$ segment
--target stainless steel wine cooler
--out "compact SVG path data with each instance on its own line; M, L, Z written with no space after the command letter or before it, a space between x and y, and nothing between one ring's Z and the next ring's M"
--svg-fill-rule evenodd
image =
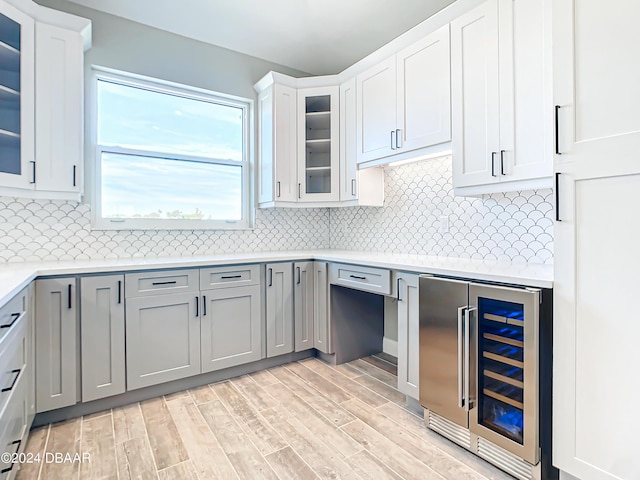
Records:
M535 289L499 286L427 276L420 278L420 402L427 409L428 423L430 427L496 464L519 478L535 478L528 470L540 462L539 381L539 327L541 290Z

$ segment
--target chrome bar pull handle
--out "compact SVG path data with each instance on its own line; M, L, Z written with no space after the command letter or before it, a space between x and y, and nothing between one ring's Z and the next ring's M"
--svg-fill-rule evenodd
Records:
M30 162L32 166L32 180L28 183L32 184L35 184L36 182L36 162L34 161L30 161Z
M505 150L501 150L500 153L500 173L503 177L505 175L504 166L504 156L506 152Z
M206 305L207 299L206 301L206 296L203 295L202 304L202 316L206 316Z
M122 303L122 281L119 280L117 289L118 287L117 303L120 304Z
M400 283L402 279L399 276L397 279L397 301L399 302L403 301L402 300L400 292Z
M491 173L492 177L497 177L497 175L495 173L495 157L497 154L497 152L491 152Z
M296 284L300 284L301 282L301 270L299 266L297 268L296 266L297 272L297 280Z
M268 281L268 285L270 288L273 284L273 272L272 268L269 268L268 271L269 276L268 274L269 279Z
M393 130L389 133L391 133L391 148L392 150L396 150L396 145L395 147L396 142L395 135L396 131Z
M70 283L68 286L68 308L71 309L72 307L72 286Z
M464 326L464 313L468 306L462 306L457 308L457 324L458 346L457 353L458 381L457 383L458 387L457 403L459 408L464 408L466 399L465 394L465 390L466 380L464 376L465 371L463 367L465 354L465 345L463 332L465 331Z
M356 179L352 179L351 184L351 192L352 196L356 196Z
M281 195L281 183L282 182L278 181L276 183L276 196L278 199Z
M396 139L395 137L396 143L396 148L399 149L403 147L402 138L402 130L400 129L396 129Z
M195 298L195 317L198 317L199 315L199 298L197 295Z
M474 404L478 394L477 389L477 382L475 378L477 374L477 358L474 356L477 349L475 347L472 353L471 334L472 313L478 309L474 307L470 307L466 308L465 323L465 388L466 410L469 411L474 408ZM477 332L477 324L474 327L474 332ZM473 363L473 370L472 367L472 361Z
M300 200L301 196L301 183L298 183L298 197Z

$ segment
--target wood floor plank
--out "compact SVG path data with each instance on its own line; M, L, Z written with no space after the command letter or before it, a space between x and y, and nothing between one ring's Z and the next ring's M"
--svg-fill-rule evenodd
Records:
M377 365L364 360L365 359L358 359L348 363L351 365L363 371L363 372L393 388L397 388L397 376L377 366Z
M368 375L361 375L363 376L353 378L353 381L359 383L387 400L402 406L406 405L406 396L397 390L396 387L392 387ZM375 407L378 405L370 405Z
M294 373L308 384L328 398L337 403L349 400L352 396L333 382L322 376L300 363L295 362L283 367Z
M363 480L379 480L383 479L402 480L400 476L366 450L364 450L345 460Z
M252 380L250 381L239 381L236 377L230 381L235 387L245 395L253 407L260 411L276 406L279 403L265 391L262 387Z
M273 426L278 428L283 437L296 452L315 472L321 479L344 479L350 476L353 471L341 456L321 439L313 434L302 422L290 414L286 406L281 405L277 407L264 411L263 415Z
M81 463L80 468L80 478L84 480L117 480L118 476L114 435L113 424L111 412L108 413L110 414L91 418L84 417L82 421L82 432L80 446L82 454L87 453L90 455L90 461Z
M76 418L51 425L46 448L46 452L68 454L73 455L80 452L81 425L81 418ZM41 473L41 478L46 479L74 479L78 478L80 467L80 463L76 462L68 463L53 463L43 462Z
M157 479L157 474L156 465L153 458L153 454L147 438L143 437L137 437L123 442L116 443L116 450L118 473L119 480L148 480Z
M231 382L222 382L214 385L213 389L225 407L238 421L246 435L254 444L263 456L276 451L284 448L288 445L277 432L259 413L238 390L233 386Z
M454 458L440 450L432 443L426 440L423 435L418 436L414 435L386 416L379 411L368 406L358 399L345 402L344 407L361 420L385 437L447 479L458 480L485 480L482 476Z
M418 437L425 439L447 454L463 463L483 477L492 480L513 480L512 477L498 469L482 459L427 428L422 417L417 416L403 408L393 403L389 403L378 408L377 410L400 425L406 431Z
M240 426L226 409L220 400L198 405L203 416L241 479L262 479L277 480L277 476L271 467L245 434Z
M189 456L178 434L177 428L168 410L165 399L161 397L141 402L140 405L152 451L158 470L164 469L168 467L188 460Z
M291 447L287 447L270 454L265 457L281 480L300 480L315 479L319 478Z
M205 385L189 390L188 392L195 402L197 404L208 403L206 402L217 400L218 398L214 392L210 385Z
M192 464L190 460L182 463L174 465L163 470L158 471L158 480L198 480L198 477Z
M441 476L393 442L386 438L385 436L358 419L340 428L364 446L370 453L396 472L402 477L408 480L444 480Z
M332 366L335 370L350 378L356 377L361 375L365 372L348 363L341 364Z
M234 383L243 387L247 386L248 385L257 384L250 375L246 374L247 375L242 375L238 377L234 377L233 379Z
M342 389L349 393L351 397L355 397L360 398L375 408L388 402L388 400L350 378L347 377L338 371L321 361L316 359L310 359L298 363L315 372L329 380Z
M39 427L30 431L27 443L24 452L33 456L39 454L41 459L43 458L50 429L50 425ZM16 476L16 480L33 480L38 478L43 463L33 462L20 464L18 472Z
M257 372L249 374L252 379L261 386L266 386L274 384L279 382L270 372L269 370L262 370Z
M221 446L208 425L197 406L192 399L184 397L166 402L171 415L174 420L183 443L188 453L199 479L238 479L236 472Z
M298 396L335 425L338 426L345 424L353 420L353 416L328 397L324 395L322 391L316 389L290 370L282 366L281 368L273 369L272 373L295 394Z
M363 449L360 445L338 428L330 421L295 394L287 387L284 384L280 383L265 387L266 391L279 400L282 405L286 406L287 410L299 420L315 435L320 438L329 445L341 455L347 457L353 455Z
M112 413L113 417L115 438L117 443L123 442L135 438L146 437L147 433L139 403L134 403L113 409Z

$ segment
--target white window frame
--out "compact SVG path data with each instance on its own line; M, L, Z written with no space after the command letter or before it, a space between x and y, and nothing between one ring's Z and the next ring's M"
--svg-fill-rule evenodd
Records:
M255 214L253 192L254 161L252 148L253 142L253 120L254 100L228 95L176 83L100 67L92 66L89 96L91 101L87 136L90 140L89 151L91 158L88 174L90 178L92 206L91 210L92 229L98 230L253 230ZM100 145L97 141L98 115L98 102L97 87L100 80L114 83L182 97L240 108L243 112L243 158L241 162L228 160L214 160L210 158L163 152L142 150L114 146ZM102 192L101 157L103 152L109 153L161 158L182 161L195 161L223 165L242 166L242 218L238 221L178 219L120 219L102 218Z

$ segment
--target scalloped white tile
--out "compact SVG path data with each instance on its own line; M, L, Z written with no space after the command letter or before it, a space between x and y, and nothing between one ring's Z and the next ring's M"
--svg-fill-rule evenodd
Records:
M0 197L0 262L17 262L26 261L184 256L222 253L299 250L326 248L329 243L329 209L293 209L257 210L255 229L251 231L162 230L154 231L125 230L119 231L91 231L90 206L62 201L45 201Z
M240 252L302 250L322 248L509 260L520 263L553 263L553 221L552 190L543 190L490 195L483 198L454 197L451 185L451 157L443 158L387 169L385 173L385 208L277 209L256 211L256 228L252 231L204 231L182 230L160 231L91 231L90 226L90 206L73 202L32 200L0 197L0 263L28 261L183 256ZM442 215L449 215L450 231L445 234L438 233L438 217Z
M518 263L553 263L553 203L551 189L487 195L482 198L454 197L451 181L451 156L385 169L385 208L351 207L331 210L331 248L353 250L506 260ZM449 216L449 233L439 233L439 216Z

